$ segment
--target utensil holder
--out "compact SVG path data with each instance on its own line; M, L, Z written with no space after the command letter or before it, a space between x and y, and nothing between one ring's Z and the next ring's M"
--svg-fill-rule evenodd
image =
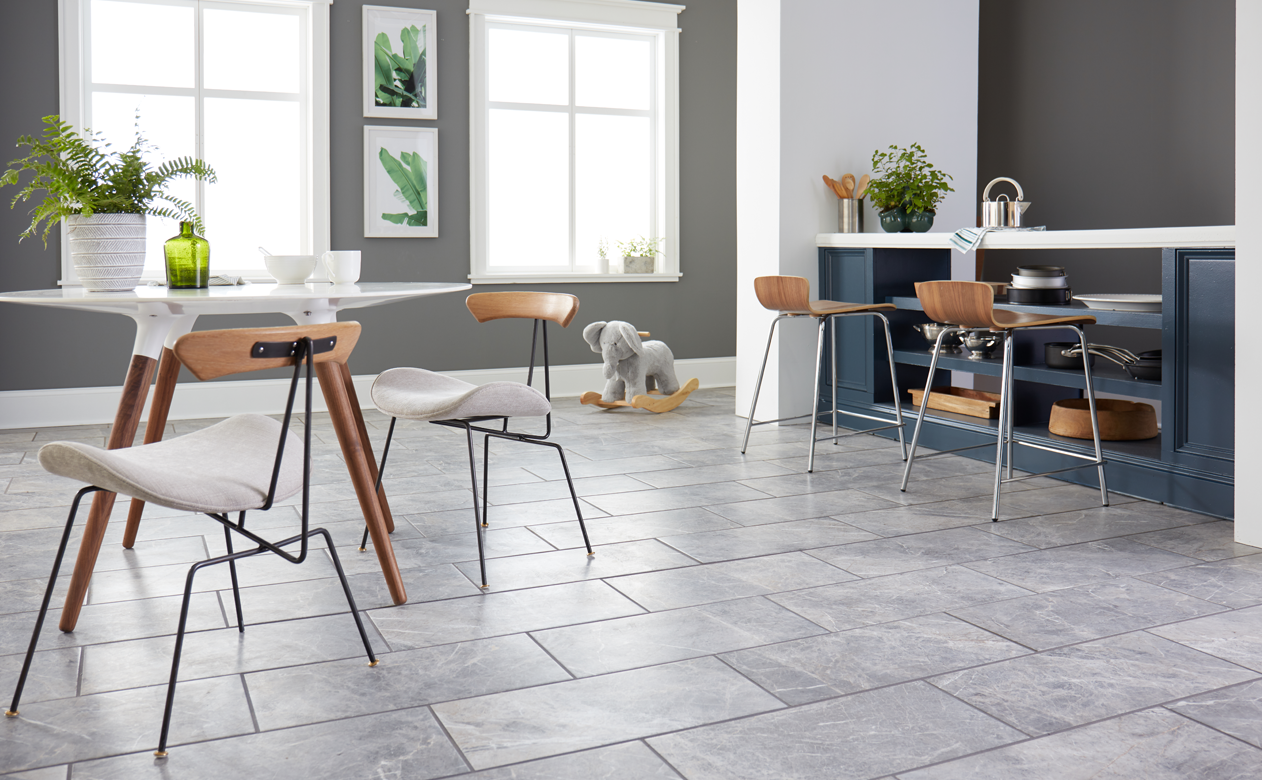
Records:
M854 198L842 198L837 200L839 205L838 216L838 233L863 233L863 217L862 200Z

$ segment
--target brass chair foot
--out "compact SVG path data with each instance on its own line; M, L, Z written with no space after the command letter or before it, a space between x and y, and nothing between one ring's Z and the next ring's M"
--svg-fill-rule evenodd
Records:
M589 557L594 557L595 553L594 550L593 552L589 552L586 554L588 558Z
M368 548L366 547L360 547L359 550L361 552L368 552Z
M11 718L19 716L19 711L15 710L5 710L5 716Z
M484 528L488 528L490 526L486 523L482 523L482 527Z
M379 658L378 660L374 660L369 664L369 668L377 666L380 662Z
M485 590L489 589L489 585L480 585L479 588L483 590Z
M154 756L158 758L165 758L169 755L167 751L154 751Z

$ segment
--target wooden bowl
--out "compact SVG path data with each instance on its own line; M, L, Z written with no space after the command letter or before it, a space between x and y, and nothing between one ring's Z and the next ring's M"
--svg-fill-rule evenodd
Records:
M1154 407L1149 404L1116 399L1096 399L1101 440L1124 441L1151 439L1159 434ZM1081 398L1061 400L1054 403L1051 410L1048 427L1051 433L1062 436L1081 439L1093 439L1088 399Z

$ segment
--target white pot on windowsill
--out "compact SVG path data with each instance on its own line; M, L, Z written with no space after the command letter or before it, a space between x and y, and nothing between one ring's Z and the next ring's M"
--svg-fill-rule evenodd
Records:
M66 217L71 260L82 285L87 291L131 291L138 285L144 267L146 243L146 216L142 214L94 214L89 217L73 215Z

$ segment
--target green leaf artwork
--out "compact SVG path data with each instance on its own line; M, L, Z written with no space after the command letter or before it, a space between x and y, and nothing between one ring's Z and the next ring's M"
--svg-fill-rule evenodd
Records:
M397 160L386 148L380 147L378 157L383 167L398 188L393 194L395 198L412 210L408 213L382 213L381 218L393 224L415 227L428 227L428 206L427 163L419 153L402 152Z
M400 30L402 55L394 54L389 36L383 32L377 35L374 42L374 53L375 105L380 107L427 108L426 81L426 30L413 25Z

